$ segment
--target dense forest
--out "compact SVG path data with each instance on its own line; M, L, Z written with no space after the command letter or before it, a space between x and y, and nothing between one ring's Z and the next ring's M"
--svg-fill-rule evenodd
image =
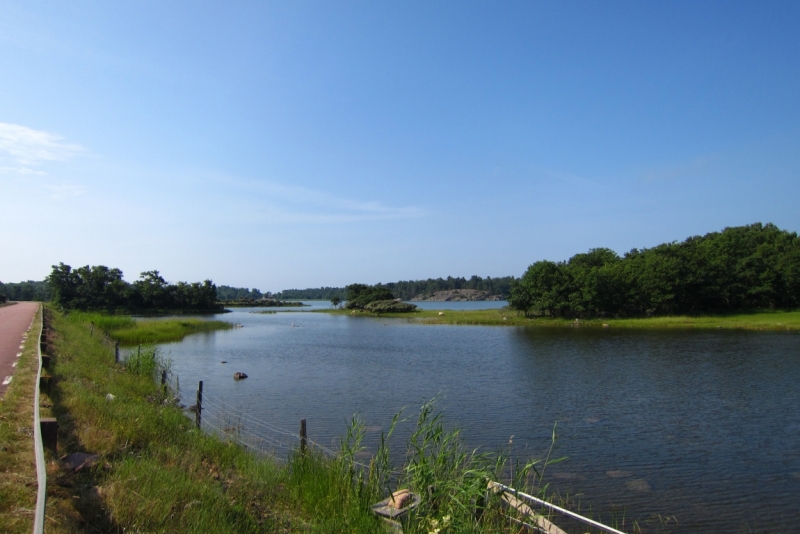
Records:
M47 279L52 291L52 299L55 304L65 309L88 310L97 310L154 311L158 310L183 311L216 311L222 308L217 303L216 286L209 280L199 283L186 283L168 284L156 270L141 273L140 279L132 283L124 282L121 269L102 266L86 266L74 269L67 265L61 263L54 267Z
M791 309L800 306L800 240L797 233L784 231L771 224L757 224L729 229L641 250L633 249L620 258L613 250L598 248L574 256L567 262L540 261L532 264L511 290L510 305L528 315L548 315L562 317L592 317L724 313L778 308Z
M457 289L474 289L487 291L493 295L509 295L512 284L516 279L512 276L498 278L473 276L468 279L463 277L455 278L449 276L445 279L441 278L413 281L404 281L382 284L377 284L373 287L386 289L397 297L407 301L419 295L430 295L437 291ZM301 290L295 289L285 290L277 294L277 298L288 299L318 299L329 300L336 297L346 301L347 295L347 288L324 287Z
M48 283L44 281L30 281L16 283L5 283L0 282L0 295L5 295L8 300L17 301L46 301L50 300L52 292Z

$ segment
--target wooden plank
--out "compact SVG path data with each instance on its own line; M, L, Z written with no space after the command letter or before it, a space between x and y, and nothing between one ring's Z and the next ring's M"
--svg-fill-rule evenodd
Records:
M490 481L487 488L496 493L502 493L502 499L512 508L513 508L528 520L535 524L538 529L547 534L569 534L557 526L541 515L538 515L523 501L499 487L495 482Z

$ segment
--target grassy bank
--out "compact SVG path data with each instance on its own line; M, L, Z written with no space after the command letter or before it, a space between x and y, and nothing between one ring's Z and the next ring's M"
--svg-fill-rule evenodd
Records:
M53 312L51 342L53 383L50 399L52 415L59 421L59 455L77 452L97 453L99 460L94 467L75 472L65 468L51 457L48 490L48 532L72 532L92 530L107 532L288 532L301 530L309 516L285 489L286 471L274 463L259 461L239 448L202 434L152 378L158 366L114 364L113 350L96 331L93 336L85 319L72 314L68 318ZM106 397L109 393L115 397L110 402Z
M94 326L108 336L124 345L133 345L147 343L155 343L180 340L190 334L235 328L234 324L225 321L207 320L194 318L156 319L144 319L136 320L129 316L119 315L108 315L96 313L80 312L72 312L68 315L75 321Z
M41 312L37 312L32 329L28 332L21 355L17 362L13 378L0 402L0 474L0 532L9 533L30 533L33 527L33 512L36 502L37 482L33 443L33 403L38 364L38 335L41 324Z
M137 360L116 364L109 342L78 317L49 312L53 331L48 335L52 380L50 392L43 400L43 416L55 416L59 423L59 450L56 456L48 452L48 532L315 532L387 533L386 525L370 514L370 505L385 497L391 487L408 487L426 497L406 527L406 532L508 532L518 531L501 514L498 498L486 499L486 480L498 479L507 469L507 453L483 454L464 448L458 430L448 430L430 403L420 410L404 461L392 472L388 448L382 446L367 470L358 469L354 459L362 453L363 423L355 419L344 437L340 454L334 459L311 450L305 455L291 452L285 464L257 458L240 448L202 433L154 379L161 364L157 352L143 351ZM75 471L54 458L77 451L99 455L95 465ZM538 480L546 461L514 468L516 484Z
M736 329L759 330L800 330L800 311L772 311L747 314L690 317L686 316L623 319L597 319L579 320L579 326L592 327L642 328ZM488 310L445 310L441 312L437 310L420 310L410 313L389 313L377 315L361 311L355 313L355 317L381 317L403 319L428 324L500 325L509 326L575 327L575 319L551 318L547 317L529 318L512 310L498 309ZM318 313L353 316L352 310L340 309L313 310Z

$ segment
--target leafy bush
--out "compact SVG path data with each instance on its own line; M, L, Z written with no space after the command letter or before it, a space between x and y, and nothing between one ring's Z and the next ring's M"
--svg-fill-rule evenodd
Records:
M418 307L415 305L396 300L381 300L379 301L375 301L368 304L364 307L365 310L376 313L402 313L413 312Z
M352 284L346 287L347 293L347 303L345 307L349 309L362 309L368 304L372 302L379 301L393 300L395 297L388 289L377 286L370 286L363 284Z

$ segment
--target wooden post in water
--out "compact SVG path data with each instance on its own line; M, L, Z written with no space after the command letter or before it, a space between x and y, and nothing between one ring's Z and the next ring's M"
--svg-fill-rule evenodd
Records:
M201 414L202 408L203 386L203 382L201 379L198 386L196 402L196 424L197 428L201 428Z
M307 444L307 436L306 419L301 419L300 432L300 451L301 455L305 455Z
M118 340L115 344L115 362L118 363L119 363L120 360L119 355L119 344Z

